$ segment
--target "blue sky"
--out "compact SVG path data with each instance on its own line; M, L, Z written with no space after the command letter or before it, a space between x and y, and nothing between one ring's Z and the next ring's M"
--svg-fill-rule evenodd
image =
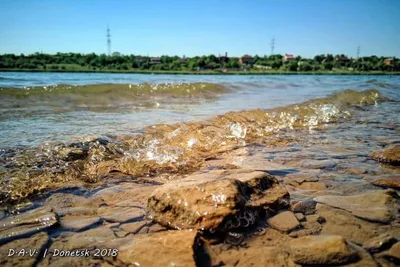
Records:
M37 52L54 53L58 52L107 53L106 26L110 26L112 38L112 51L118 51L124 54L136 54L156 56L166 54L170 55L189 56L208 54L222 54L227 51L230 56L239 56L245 53L255 55L270 54L270 43L273 36L276 41L275 53L290 53L309 57L317 54L330 53L336 54L341 53L356 57L357 45L361 46L360 55L400 56L400 0L217 0L71 0L0 0L0 53L30 53Z

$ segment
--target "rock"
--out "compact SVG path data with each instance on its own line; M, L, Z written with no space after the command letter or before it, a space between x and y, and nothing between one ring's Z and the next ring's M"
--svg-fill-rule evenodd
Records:
M140 208L130 207L113 207L105 206L107 207L102 207L98 209L98 214L105 220L109 222L122 222L120 223L127 222L136 220L140 220L144 217L145 213L144 210Z
M313 215L308 215L306 216L306 220L307 222L311 222L315 221L321 224L325 222L326 222L325 218L324 218L321 216L317 214L311 214Z
M356 251L359 258L359 259L357 262L344 265L347 267L378 267L378 265L375 261L373 257L364 249L353 243L349 242L348 243L349 247L355 251Z
M60 155L59 155L62 160L69 161L73 161L81 159L85 159L88 155L88 151L81 148L67 147L69 148L64 148L64 149L60 151Z
M374 177L368 176L363 178L366 180L366 181L374 185L386 188L388 187L391 188L400 189L400 175L381 175L383 176Z
M302 213L306 215L313 214L315 213L315 209L317 202L313 200L302 200L304 201L300 201L294 204L292 207L293 212L298 212Z
M337 165L339 161L335 160L316 160L306 159L301 162L301 167L305 168L314 169L332 169Z
M305 182L297 186L298 189L305 190L312 190L317 191L322 190L326 190L327 188L326 184L322 182Z
M303 229L295 230L297 231L293 231L288 235L291 237L298 238L296 237L301 237L309 235L315 235L320 233L322 229L322 225L320 224L316 221L312 221L310 222L305 222L301 223Z
M137 235L129 242L118 248L119 252L116 260L122 263L122 264L135 266L195 266L193 246L195 241L196 231L184 230L180 231L169 231L145 235Z
M20 239L13 241L1 246L0 253L0 266L32 266L38 257L43 255L39 255L39 253L42 248L48 241L48 237L46 233L41 232L29 238ZM23 249L25 249L26 254L22 256L17 254ZM9 256L10 249L16 252L14 256Z
M307 265L338 264L342 264L351 262L357 260L357 253L349 247L344 238L340 236L334 235L321 235L317 236L307 236L298 238L290 241L291 258L295 263Z
M372 238L368 240L363 243L363 247L371 253L376 253L389 248L398 241L397 240L397 239L390 235L386 233L385 233L378 236Z
M390 232L392 229L390 225L385 225L369 222L365 220L358 218L354 216L349 212L344 210L333 208L329 206L321 204L317 204L317 214L318 214L326 219L326 222L322 225L322 229L321 234L326 234L341 235L346 239L358 244L362 244L368 240L382 233L386 232Z
M217 254L216 260L212 261L212 266L265 266L276 266L295 267L300 266L293 262L289 256L289 253L280 247L252 247L247 248L238 250L230 250L222 251Z
M385 163L393 165L400 165L400 144L393 144L395 145L390 145L385 148L384 150L373 152L370 157L379 162Z
M285 211L278 214L274 216L267 220L268 224L273 228L283 232L288 232L300 226L300 224L293 212L289 211Z
M298 220L299 221L304 221L305 219L305 217L303 213L296 213L294 214Z
M394 244L387 252L386 255L389 257L396 259L398 261L400 261L400 243L398 243Z
M8 240L22 236L28 235L43 230L52 226L58 223L58 218L55 213L51 212L47 209L41 208L36 209L25 212L18 215L8 217L0 221L0 244Z
M75 231L80 231L102 222L101 218L97 216L67 216L60 219L60 224L63 228Z
M120 226L121 229L127 232L135 234L139 232L143 227L147 225L147 222L145 221L140 221L136 222L123 224Z
M326 204L330 206L346 210L358 217L367 220L376 222L387 223L391 222L394 218L394 207L397 203L397 198L398 196L396 192L392 190L380 191L371 192L363 194L351 196L321 196L314 198L315 202Z
M257 171L241 170L219 170L190 176L184 179L170 182L159 187L150 197L148 201L148 206L153 216L154 220L164 226L180 229L193 228L197 229L201 228L225 231L227 229L238 227L245 227L255 223L257 215L265 209L276 211L285 207L288 205L288 193L285 188L278 184L277 179L270 175L263 172Z

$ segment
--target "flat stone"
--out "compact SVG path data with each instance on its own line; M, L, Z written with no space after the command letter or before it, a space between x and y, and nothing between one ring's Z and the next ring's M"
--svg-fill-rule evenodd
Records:
M283 232L288 232L300 226L300 224L293 212L289 211L285 211L278 214L267 220L268 224L273 228Z
M303 213L296 213L294 214L298 220L299 221L304 221L305 219L305 217Z
M387 252L386 255L392 258L395 258L396 260L400 260L400 243L398 243L394 244Z
M314 198L315 202L326 204L330 206L346 210L358 217L367 220L376 222L387 223L391 222L393 220L394 216L392 209L397 202L396 197L398 197L397 193L392 190L381 190L372 192L358 195L350 196L321 196Z
M357 254L354 250L350 249L344 238L340 236L334 235L321 235L317 236L307 236L298 238L290 241L291 257L293 261L299 264L309 265L328 264L342 264L351 262L357 260Z
M48 237L46 233L42 232L30 237L16 240L1 246L0 253L0 266L32 266L38 257L43 255L38 255L41 249L48 241ZM23 249L25 249L26 254L22 256L17 254ZM10 249L15 251L15 255L9 256Z
M125 244L118 248L119 252L117 258L118 261L125 265L140 266L196 266L193 255L194 253L193 248L195 240L196 232L197 231L184 230L180 231L169 231L145 235L135 235L132 241Z
M248 226L256 222L257 212L267 209L276 211L286 207L289 203L288 199L289 195L286 189L280 185L276 178L263 172L239 169L241 170L219 170L206 173L192 175L184 179L170 182L159 187L150 197L148 201L148 206L153 216L154 220L164 226L179 229L193 228L197 229L201 228L219 230L224 231L233 227ZM239 220L239 216L245 218L243 221Z
M331 169L335 167L338 163L340 161L334 160L316 160L306 159L308 160L303 160L301 163L301 167L305 168L314 169Z
M102 220L100 217L96 216L68 216L60 219L60 224L63 228L75 231L80 231L84 229L94 225L99 224Z
M390 145L385 148L385 149L378 151L375 152L371 154L371 158L379 162L385 163L393 165L400 165L400 144L393 144L395 145Z
M103 207L99 208L98 213L103 219L109 222L126 222L135 220L139 220L143 218L145 214L144 210L139 208L133 207L110 207L106 206L108 207Z
M356 251L359 259L358 261L353 263L347 264L344 266L349 267L378 267L378 265L372 256L366 250L359 246L353 243L349 242L348 241L348 245L352 250Z
M147 222L145 221L140 221L136 222L123 224L120 226L121 229L127 232L135 234L139 232L141 229L142 228L147 225Z
M322 225L322 229L321 234L327 234L340 235L349 240L353 242L358 244L362 244L368 240L379 235L379 234L387 232L395 231L397 230L389 225L384 225L367 221L356 217L349 212L348 211L330 207L330 206L322 204L317 204L317 214L325 218L326 222Z
M310 222L302 222L301 224L303 228L298 230L293 231L288 235L291 237L298 238L296 237L301 237L309 235L315 235L320 233L322 229L322 225L316 221L312 221Z
M386 188L391 188L400 189L400 175L383 175L381 176L370 176L364 177L364 180L374 185Z
M0 221L0 243L21 236L32 234L50 227L58 223L58 218L56 214L44 208L39 208L37 209L31 210L17 215L8 217Z
M322 182L304 182L296 187L299 189L306 190L315 190L317 191L322 190L326 190L327 188L326 184Z
M378 236L372 238L368 240L363 243L363 247L371 253L376 253L389 248L398 241L397 240L397 239L390 235L386 233L385 233Z
M315 213L315 209L317 202L313 200L304 200L296 203L292 206L292 210L295 212L299 212L304 214L306 215L313 214Z

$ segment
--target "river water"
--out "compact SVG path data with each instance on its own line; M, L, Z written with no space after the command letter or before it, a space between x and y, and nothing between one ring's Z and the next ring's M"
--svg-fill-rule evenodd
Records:
M205 75L166 75L75 73L18 73L6 72L0 74L0 147L27 146L36 146L46 141L69 141L91 136L98 136L128 134L140 132L146 126L163 123L169 124L178 122L199 121L231 111L248 110L259 108L268 109L301 102L318 97L323 97L335 92L347 89L362 90L373 88L378 90L384 95L394 100L400 100L400 76L314 76L292 75L249 76ZM228 90L219 90L220 88L210 88L209 94L202 94L200 88L197 92L183 91L174 91L173 85L180 84L192 85L197 83L207 83L221 85ZM143 87L147 84L148 88L167 85L172 85L158 90L169 90L168 94L148 92Z

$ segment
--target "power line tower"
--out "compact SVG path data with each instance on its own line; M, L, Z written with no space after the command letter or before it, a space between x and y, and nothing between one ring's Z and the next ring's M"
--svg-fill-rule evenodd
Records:
M108 56L111 56L111 39L110 30L108 26L107 27L107 42L108 52Z
M275 54L274 53L275 45L275 38L272 38L271 43L271 55Z
M360 45L358 45L357 50L357 59L359 59L360 51Z

